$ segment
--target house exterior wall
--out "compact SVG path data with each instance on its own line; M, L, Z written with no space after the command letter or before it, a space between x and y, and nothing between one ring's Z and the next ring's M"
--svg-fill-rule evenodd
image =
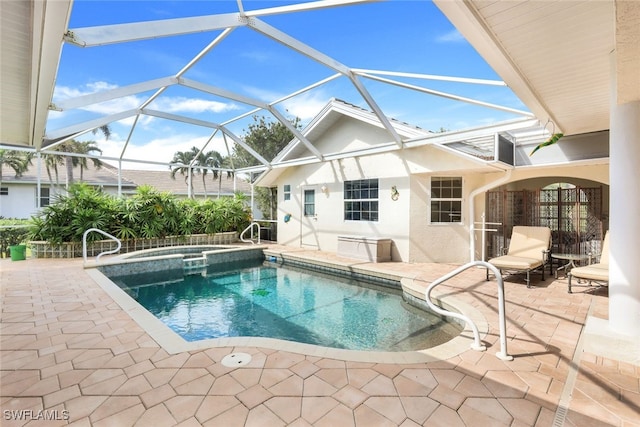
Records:
M34 186L1 183L1 187L8 189L8 195L0 195L0 217L11 218L26 219L36 212L36 192Z
M278 244L336 252L338 247L338 237L343 235L388 238L392 240L392 260L407 262L444 262L459 263L468 260L468 229L466 214L462 218L463 223L441 224L430 224L430 176L451 176L463 178L463 198L466 198L480 178L471 171L478 164L435 147L428 146L373 155L347 158L326 162L287 168L278 178ZM350 221L344 219L344 181L378 178L379 187L379 221ZM347 121L341 129L333 129L322 137L330 140L320 142L324 152L336 152L339 148L338 139L351 148L359 147L364 134L355 132L341 133L342 129L352 130ZM304 189L316 189L316 217L303 216ZM291 187L290 200L285 200L284 184ZM392 199L392 186L398 191L397 200ZM377 130L368 137L376 140ZM283 218L290 215L290 220L286 223ZM345 142L345 135L354 135ZM356 134L361 138L354 142Z
M9 194L0 196L0 216L7 218L27 219L37 214L38 210L37 203L37 184L32 182L18 183L10 183L4 182L1 186L8 189ZM48 182L42 183L41 188L50 188L49 198L52 203L57 194L65 193L64 186L52 186ZM116 196L117 194L117 187L103 186L103 192Z
M429 146L375 155L348 158L321 163L288 168L278 179L278 243L298 247L312 248L335 253L338 247L338 236L344 235L388 238L392 240L392 260L407 262L429 262L461 264L470 261L470 236L473 222L480 228L485 202L483 192L471 199L477 189L491 186L494 182L514 188L540 188L555 182L569 182L579 185L598 182L606 186L608 182L608 163L590 164L513 170L507 182L501 182L508 172L491 172L464 158L453 155L436 147ZM438 176L462 177L463 188L462 223L430 224L431 179ZM379 218L377 222L344 220L344 181L379 178ZM306 219L303 215L303 189L316 189L316 217ZM474 234L477 260L480 255L481 233L477 230ZM291 200L284 200L284 184L291 185ZM394 202L391 197L392 185L398 190L399 196ZM289 222L284 222L285 215L291 215ZM327 191L322 193L323 185ZM608 199L608 190L604 194Z
M288 245L315 248L325 251L337 252L338 236L342 235L390 238L393 242L391 250L392 260L408 260L408 248L409 222L407 216L410 201L409 192L409 178L399 157L388 155L385 159L384 168L380 163L380 156L342 159L320 164L309 165L297 168L291 168L280 177L278 188L278 243ZM343 190L345 181L367 179L379 179L379 221L348 221L344 219L344 201ZM316 211L317 217L304 217L303 212L303 193L305 189L315 189ZM291 200L284 200L283 185L291 185ZM399 196L395 201L391 199L392 186L396 186ZM284 222L285 215L291 215L290 222ZM326 192L321 191L324 185Z

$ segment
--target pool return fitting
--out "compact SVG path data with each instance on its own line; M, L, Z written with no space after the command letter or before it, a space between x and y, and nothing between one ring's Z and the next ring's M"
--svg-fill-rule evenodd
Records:
M443 276L432 283L425 291L425 297L427 305L434 311L439 314L459 319L464 321L471 327L474 337L474 341L471 347L473 350L482 351L486 351L486 346L482 345L478 328L472 320L463 314L445 310L433 303L430 295L433 288L466 270L475 266L480 266L489 269L494 273L498 283L499 329L500 327L500 351L495 354L501 360L509 361L513 360L513 356L508 355L507 351L504 288L503 280L499 270L491 264L485 261L472 261Z

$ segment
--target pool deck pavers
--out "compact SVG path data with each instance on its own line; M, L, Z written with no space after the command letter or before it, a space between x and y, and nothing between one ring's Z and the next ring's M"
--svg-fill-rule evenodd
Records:
M589 333L590 323L608 318L607 289L578 288L575 294L567 294L565 278L532 279L533 287L528 290L520 276L505 280L508 353L515 359L507 362L495 357L499 347L496 280L486 281L484 269L472 268L440 286L442 292L476 308L487 320L488 329L482 339L488 351L465 349L447 359L416 363L343 360L330 350L320 355L301 354L295 350L252 346L227 346L168 352L106 292L83 267L82 260L31 259L14 262L4 258L0 262L1 309L0 348L0 401L2 426L130 426L402 426L640 426L640 365L637 354L616 355ZM278 247L282 251L294 251L309 257L404 275L424 285L455 269L455 265L390 263L368 264L320 252ZM252 355L249 364L229 368L221 363L225 355L240 352Z

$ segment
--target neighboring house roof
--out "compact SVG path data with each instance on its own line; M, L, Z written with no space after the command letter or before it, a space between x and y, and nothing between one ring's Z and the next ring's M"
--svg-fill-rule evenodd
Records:
M123 177L139 185L150 185L160 191L169 192L178 195L188 196L188 187L186 181L186 176L176 172L175 179L172 179L170 171L131 170L126 169L121 172ZM197 196L204 196L206 187L206 194L210 196L217 196L220 184L220 195L232 195L237 192L246 194L250 194L251 190L251 185L242 178L227 178L227 174L223 172L221 178L214 180L212 172L206 175L204 185L201 174L194 174L192 178L193 194Z
M134 170L123 169L121 175L122 190L126 193L133 193L139 185L150 185L159 191L188 196L188 190L184 176L178 173L175 179L171 178L170 170L164 171ZM90 161L82 174L84 182L92 186L113 187L118 187L118 172L117 168L108 164L103 164L102 168L96 169ZM224 172L220 184L220 195L231 195L238 192L250 195L251 185L242 178L236 178L234 183L234 178L228 178ZM18 178L12 170L8 173L3 171L2 183L27 184L35 185L37 181L37 167L35 164ZM66 185L66 170L64 166L59 166L57 181L53 170L51 182L43 165L41 176L41 183L46 184ZM217 196L219 180L213 180L213 176L210 172L206 177L206 195ZM198 196L205 196L205 190L201 175L195 174L193 178L193 195ZM80 168L74 167L74 181L80 181Z
M89 160L87 167L82 171L82 181L94 186L118 186L117 173L114 175L112 166L105 164L99 169L95 168ZM37 165L34 158L32 166L19 177L16 177L12 170L8 174L6 170L3 172L2 183L37 184ZM66 169L64 165L58 166L57 171L57 179L55 171L51 170L51 181L44 165L41 168L41 184L65 185L66 181ZM135 188L137 184L130 180L123 179L122 184L123 188ZM75 181L79 181L81 174L80 166L74 167L73 176Z

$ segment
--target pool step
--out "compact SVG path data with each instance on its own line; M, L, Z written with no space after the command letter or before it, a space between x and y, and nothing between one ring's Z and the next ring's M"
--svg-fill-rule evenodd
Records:
M202 256L201 257L189 258L183 258L183 266L186 274L201 274L202 270L207 268L208 263L206 257Z

